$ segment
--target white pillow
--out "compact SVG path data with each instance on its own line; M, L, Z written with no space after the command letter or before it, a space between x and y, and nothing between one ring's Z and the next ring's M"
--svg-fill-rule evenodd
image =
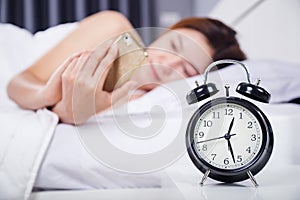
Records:
M257 78L261 79L260 86L266 89L271 95L271 103L282 103L287 102L293 99L300 97L300 81L299 77L300 73L300 63L295 63L278 61L274 60L248 60L244 62L248 69L251 76L251 80L255 85ZM246 82L246 74L243 69L239 66L232 66L220 70L220 75L224 83L235 83ZM236 85L232 85L232 90L235 90Z
M33 41L32 34L26 30L10 24L0 24L0 64L1 68L0 89L0 97L4 97L4 101L0 100L0 104L9 103L6 91L6 86L8 82L16 73L20 71L20 68L30 62L31 53L33 45Z
M72 23L61 25L33 34L26 30L11 24L0 24L0 64L1 68L0 91L0 96L5 98L5 101L0 102L2 104L6 103L13 105L7 96L6 87L10 79L15 75L30 65L44 53L51 48L61 40L68 33L73 30L77 25L77 23Z

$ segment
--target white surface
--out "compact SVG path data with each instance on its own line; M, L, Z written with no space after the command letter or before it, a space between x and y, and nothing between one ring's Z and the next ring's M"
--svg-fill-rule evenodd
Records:
M199 182L202 178L202 174L196 174L189 173L179 176L173 176L172 179L178 189L184 197L183 199L189 199L187 200L198 199L212 200L227 199L238 200L242 199L249 200L253 199L268 200L279 199L294 200L299 199L300 195L300 184L299 180L300 176L300 166L288 166L288 165L280 169L265 169L259 174L255 177L260 187L256 188L252 185L250 179L240 183L230 184L224 184L215 182L209 179L205 183L203 187L199 186Z
M218 200L223 199L242 200L251 200L255 199L262 200L272 200L276 199L297 200L300 198L300 166L288 165L280 169L262 170L264 171L255 177L259 184L259 187L255 188L249 180L235 184L223 184L212 181L208 179L204 186L199 186L199 182L203 175L193 171L187 171L177 170L168 172L169 176L164 178L169 180L165 188L147 189L128 189L96 190L74 191L65 191L41 192L35 193L31 196L30 200L50 200L54 199L58 200L73 199L71 200L87 199L91 200L96 199L121 199L125 200L134 199L144 199L163 200L168 199L193 200L197 200L201 199L206 200Z

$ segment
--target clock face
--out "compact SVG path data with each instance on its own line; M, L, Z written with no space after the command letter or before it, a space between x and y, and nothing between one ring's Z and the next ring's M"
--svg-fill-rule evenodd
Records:
M267 163L271 155L273 147L273 133L270 122L262 111L252 103L243 99L235 97L230 97L226 98L222 97L210 101L201 106L192 116L187 127L186 138L187 151L192 161L199 170L204 173L209 172L209 177L224 182L235 182L244 180L248 178L248 173L250 170L252 175L257 174Z
M262 146L262 141L263 137L262 130L258 119L249 109L241 105L235 103L223 102L209 107L200 114L194 125L192 136L194 144L193 145L194 150L198 157L208 164L216 168L226 170L232 170L241 168L252 162L259 153Z

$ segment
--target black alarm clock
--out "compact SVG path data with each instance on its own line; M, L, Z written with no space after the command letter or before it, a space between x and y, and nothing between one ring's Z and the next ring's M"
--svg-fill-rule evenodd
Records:
M247 100L229 95L229 86L225 84L226 95L209 101L202 105L192 116L188 124L186 132L186 144L188 153L193 163L204 175L200 183L202 185L208 177L221 182L230 183L242 181L250 178L254 185L259 186L254 177L267 163L271 155L274 143L272 127L267 117L255 104ZM236 92L251 99L266 103L268 103L271 95L263 88L256 84L250 83L250 76L246 66L241 62L227 59L214 62L208 66L205 72L205 77L204 84L200 86L197 83L197 87L188 93L186 97L188 104L199 102L215 94L219 91L214 83L207 83L208 72L217 65L226 63L235 64L239 64L233 66L242 66L246 71L248 82L243 82L237 85Z

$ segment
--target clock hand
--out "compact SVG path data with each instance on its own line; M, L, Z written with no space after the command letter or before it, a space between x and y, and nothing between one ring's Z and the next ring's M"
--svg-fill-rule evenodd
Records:
M235 159L232 147L230 140L230 138L227 139L226 137L226 139L228 144L228 147L232 157L234 163L235 163Z
M237 134L232 134L226 135L228 134L225 135L220 137L209 139L202 141L197 142L197 144L206 142L220 139L228 137L234 136Z
M227 140L228 146L228 150L230 151L232 158L235 164L235 159L232 147L230 140L231 136L230 133L232 129L234 121L234 117L233 116L231 123L230 123L228 132L225 134L225 139Z
M206 140L197 142L197 144L200 143L206 142L219 139L225 138L226 139L231 137L232 136L233 136L237 134L230 134L232 127L233 127L234 117L233 118L230 124L228 132L223 136L219 137Z
M233 118L230 124L229 129L227 133L228 134L230 134L232 127L233 127L234 117Z

